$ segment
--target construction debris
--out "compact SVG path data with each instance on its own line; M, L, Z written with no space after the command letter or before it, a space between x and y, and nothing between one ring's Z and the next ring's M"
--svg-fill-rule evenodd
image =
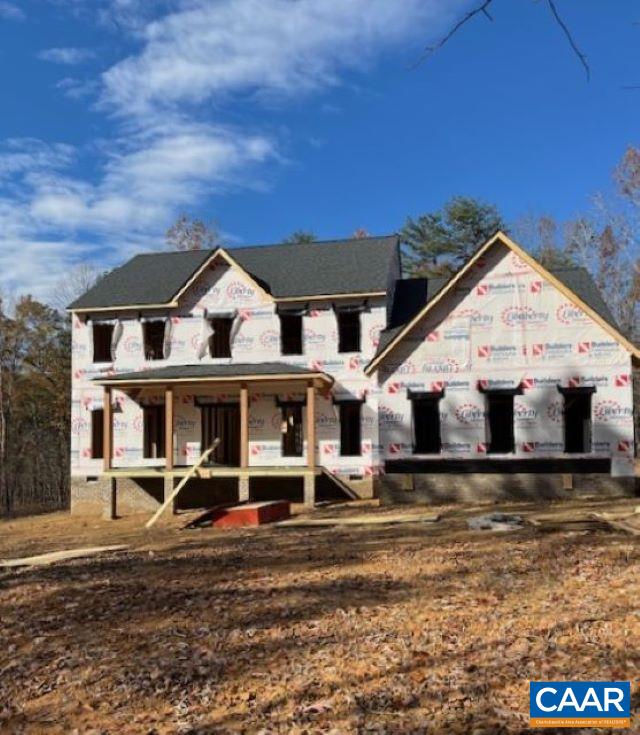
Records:
M294 527L324 527L347 526L386 525L413 523L434 523L440 520L442 514L436 513L403 513L401 514L360 515L345 517L334 517L314 518L304 517L281 521L277 526Z
M121 551L128 549L127 545L113 545L111 546L91 547L65 550L47 553L35 556L5 560L0 560L0 568L6 568L30 566L45 566L56 562L97 555L101 553Z
M521 516L496 512L468 519L467 524L470 530L483 530L505 532L519 530L524 527L525 523Z

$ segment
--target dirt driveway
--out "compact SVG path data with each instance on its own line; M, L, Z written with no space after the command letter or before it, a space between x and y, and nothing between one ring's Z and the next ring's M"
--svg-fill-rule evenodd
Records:
M442 521L326 528L265 528L241 531L181 530L185 518L171 518L151 533L143 532L144 516L109 522L58 514L0 523L0 557L14 557L80 546L127 544L130 550L40 567L0 571L0 731L39 733L220 733L232 732L333 733L473 733L528 732L528 682L532 679L637 679L640 666L640 545L637 538L587 521L588 512L613 508L611 502L502 508L543 519L540 525L505 534L467 530L466 518L485 509L443 509ZM316 513L384 515L398 510L347 508ZM632 509L633 500L613 504L621 512Z

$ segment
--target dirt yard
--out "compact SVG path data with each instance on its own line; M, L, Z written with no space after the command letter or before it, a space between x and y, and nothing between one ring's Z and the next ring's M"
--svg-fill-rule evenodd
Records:
M15 733L325 733L514 733L528 731L528 682L532 679L639 679L640 665L640 538L585 520L593 510L631 511L638 500L507 509L542 521L509 534L467 530L466 519L489 509L444 509L440 522L312 528L266 528L238 531L182 530L185 517L171 518L150 533L143 530L144 517L108 521L72 518L63 513L0 523L0 558L15 558L60 549L107 544L128 544L129 550L41 567L0 570L0 731ZM323 510L314 516L384 515L398 510L348 508Z

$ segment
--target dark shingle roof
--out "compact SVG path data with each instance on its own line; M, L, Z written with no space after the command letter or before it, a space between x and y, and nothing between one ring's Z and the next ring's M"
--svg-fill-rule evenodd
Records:
M93 379L99 382L120 382L146 380L165 380L233 377L254 375L261 376L284 374L317 375L319 371L314 371L298 366L276 362L270 363L206 364L176 365L166 366L134 372L123 373L107 377L103 376Z
M447 278L437 277L433 278L402 279L397 281L391 312L392 316L389 327L380 333L376 356L384 350L420 310L438 293L447 282ZM550 269L551 273L612 326L618 330L616 321L608 306L604 301L592 277L584 267L575 267Z
M226 249L228 254L235 260L264 288L276 298L386 291L390 266L398 245L398 239L396 235L300 244L286 244ZM215 250L154 253L139 255L104 276L96 285L70 305L69 309L83 309L117 307L168 303Z

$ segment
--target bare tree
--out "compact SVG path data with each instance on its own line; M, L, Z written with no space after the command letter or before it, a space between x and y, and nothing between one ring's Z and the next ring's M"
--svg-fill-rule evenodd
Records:
M60 311L64 311L70 303L90 289L99 279L103 275L103 271L94 265L89 263L81 263L72 268L65 276L58 281L48 301L52 306Z
M426 47L416 66L444 46L459 30L476 16L480 15L493 22L493 18L489 12L489 8L492 4L494 0L483 0L481 3L464 14L436 44ZM586 56L575 41L569 28L560 15L555 4L554 0L545 0L544 3L547 7L554 21L561 30L566 39L568 44L584 69L588 81L590 78L590 67Z
M192 219L183 213L165 233L165 237L168 247L182 251L212 249L225 244L217 223L213 221L208 224L199 219Z

